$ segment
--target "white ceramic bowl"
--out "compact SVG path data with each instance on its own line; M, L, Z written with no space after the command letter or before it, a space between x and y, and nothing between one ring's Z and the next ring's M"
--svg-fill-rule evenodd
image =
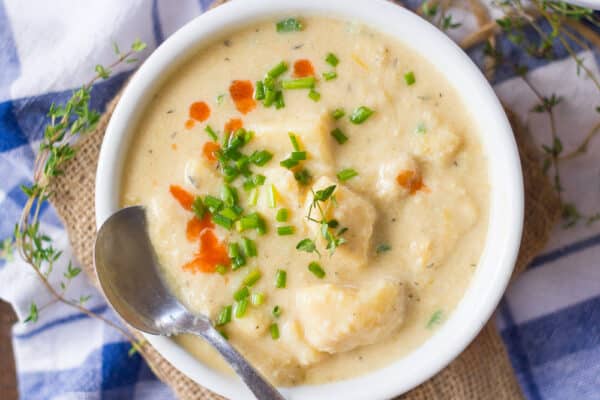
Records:
M302 0L241 0L228 3L204 14L189 23L163 43L140 68L127 87L112 117L101 150L96 181L96 217L98 226L118 208L121 172L128 146L141 111L169 73L193 54L195 50L243 26L265 19L316 14L361 22L396 38L414 49L439 68L459 92L465 105L473 115L488 159L491 194L489 228L484 251L472 281L464 297L450 317L426 343L405 357L384 368L353 379L322 385L296 387L282 390L289 399L379 399L392 397L408 391L434 375L454 359L475 337L493 313L508 283L519 248L523 218L523 186L519 158L512 131L500 103L485 78L464 52L442 33L427 22L405 9L382 0ZM173 365L199 384L232 399L251 398L250 393L236 377L223 375L202 364L169 338L148 335L147 340Z

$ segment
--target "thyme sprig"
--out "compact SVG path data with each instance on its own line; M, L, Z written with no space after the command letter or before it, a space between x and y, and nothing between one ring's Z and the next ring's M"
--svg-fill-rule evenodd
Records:
M133 56L147 48L144 42L136 40L128 51L122 52L115 43L114 48L117 59L108 66L96 65L96 75L79 89L75 90L69 99L63 105L52 103L48 112L49 121L44 130L44 135L34 162L32 183L21 187L27 198L14 232L14 244L22 259L30 265L53 299L50 303L39 307L34 301L30 306L30 312L25 322L37 322L41 310L50 305L59 302L75 309L89 316L100 320L113 327L134 343L134 348L139 348L140 344L136 341L135 337L115 323L85 307L85 303L91 298L88 294L75 299L68 298L67 294L70 283L80 274L81 269L69 262L59 287L55 288L49 281L54 266L62 255L62 251L55 248L50 237L41 231L39 218L42 205L52 196L51 187L52 179L63 174L62 165L74 157L76 152L73 142L80 136L93 130L100 119L100 114L90 108L91 91L94 84L99 80L109 78L114 68L124 63L134 63L139 60ZM3 256L12 252L12 242L4 241L0 250Z
M599 27L600 22L591 10L557 1L547 0L532 0L525 5L521 0L501 0L494 4L504 12L504 16L496 21L498 29L516 46L522 49L531 57L551 59L555 58L555 46L560 43L577 65L577 74L583 74L592 81L595 88L600 92L600 80L577 54L571 43L575 44L581 48L590 51L590 46L585 42L590 38L585 36L586 31L580 24L581 20ZM528 68L515 64L509 64L536 97L538 102L529 112L547 114L550 125L549 143L541 145L544 154L542 167L545 173L552 171L554 187L561 202L563 222L563 227L568 228L575 226L580 222L584 222L588 225L600 220L600 213L586 215L579 211L574 203L564 199L560 170L561 162L572 159L585 153L591 140L600 132L600 121L593 127L578 146L571 152L565 155L560 133L557 129L555 109L562 101L562 97L555 93L545 97L527 77ZM487 64L491 70L486 70L487 76L501 65L509 62L495 45L495 41L488 37L484 47L484 54L491 63ZM529 26L536 35L526 35L525 30ZM486 26L484 29L492 36L495 32ZM542 27L543 22L548 23L549 30ZM597 105L592 105L599 111Z
M315 191L311 188L311 192L313 197L306 216L306 219L319 225L319 229L322 236L326 242L326 248L332 256L338 247L346 243L346 239L341 236L348 230L344 227L336 230L339 226L339 222L334 219L327 219L326 213L323 208L327 202L331 202L327 206L330 204L337 205L337 201L335 195L336 185L332 185L320 190ZM314 241L308 238L300 241L296 248L299 250L309 252L315 252L320 256ZM313 210L318 210L319 214L317 218L313 217Z

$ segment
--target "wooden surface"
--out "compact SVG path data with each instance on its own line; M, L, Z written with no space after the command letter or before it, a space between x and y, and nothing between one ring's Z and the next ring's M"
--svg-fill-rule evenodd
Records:
M0 300L0 399L5 400L14 400L18 399L14 360L11 341L11 327L16 321L16 317L10 305Z

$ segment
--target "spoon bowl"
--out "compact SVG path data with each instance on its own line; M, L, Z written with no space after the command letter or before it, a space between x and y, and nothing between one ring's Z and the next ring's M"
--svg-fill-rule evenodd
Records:
M168 336L183 333L199 335L215 348L232 367L259 400L283 400L283 396L257 371L234 348L214 327L207 316L193 314L183 306L169 290L162 277L158 260L148 234L146 213L144 207L134 206L121 209L109 217L99 229L95 244L94 257L95 267L100 285L108 301L115 310L125 321L138 330L151 334Z

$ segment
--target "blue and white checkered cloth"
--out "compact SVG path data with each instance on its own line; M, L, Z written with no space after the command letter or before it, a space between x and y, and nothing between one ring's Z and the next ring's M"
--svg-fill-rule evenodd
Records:
M188 0L94 0L83 2L68 0L41 1L29 0L0 0L0 240L9 237L25 200L18 186L30 182L32 162L42 135L46 112L51 102L63 102L71 91L89 79L95 64L112 62L112 41L128 46L137 36L149 44L147 54L175 30L207 8L210 1ZM546 249L510 288L500 307L498 324L520 383L528 399L600 399L600 222L590 226L583 225L567 230L557 227ZM44 307L36 324L16 324L13 338L20 392L23 399L166 399L174 397L170 389L158 381L140 356L128 356L129 344L111 328L59 304ZM529 80L545 95L555 93L565 98L557 108L557 125L568 153L600 119L594 108L600 104L600 95L590 80L576 74L576 65L563 48L558 46L555 60L534 60L501 37L499 47L515 61L530 66ZM562 165L564 198L577 204L584 213L600 212L600 142L599 138L590 144L587 154ZM537 100L526 85L507 68L498 70L493 83L500 98L513 109L530 128L538 144L551 143L547 116L529 112ZM0 297L11 302L20 318L26 318L32 299L40 306L51 300L28 267L17 259L0 265ZM97 83L92 94L94 107L101 110L120 88L132 71L120 68L109 80ZM50 206L42 211L42 229L51 235L59 248L65 249L64 262L71 256L65 231ZM71 297L92 294L89 307L108 318L115 318L99 294L81 278L68 290ZM600 51L588 52L573 44L588 67L598 74ZM481 66L483 55L481 46L469 54ZM458 38L468 32L469 18L465 25L452 34ZM61 265L54 274L54 284L59 282ZM411 0L409 6L417 6L418 0Z

